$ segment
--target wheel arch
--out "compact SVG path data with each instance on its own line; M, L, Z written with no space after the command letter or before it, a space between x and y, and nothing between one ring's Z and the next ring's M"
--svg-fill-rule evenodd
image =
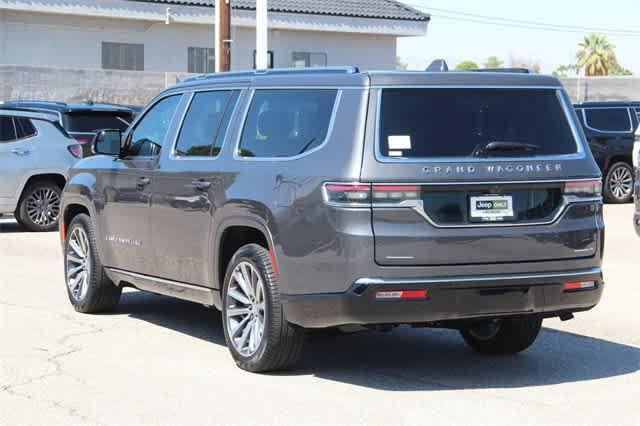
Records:
M221 289L227 267L234 253L241 247L246 244L255 243L260 245L270 251L273 261L276 262L275 256L273 250L274 245L272 234L268 226L264 222L256 218L242 217L232 217L223 221L217 228L213 244L213 286L217 289Z

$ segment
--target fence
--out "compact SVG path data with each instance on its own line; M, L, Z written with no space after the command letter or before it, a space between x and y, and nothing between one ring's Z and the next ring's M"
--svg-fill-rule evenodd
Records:
M15 99L37 99L67 101L79 101L92 100L96 102L107 102L139 105L143 105L164 88L174 84L189 75L185 73L170 73L82 69L55 68L0 65L0 100ZM561 79L573 101L614 99L625 100L640 100L640 77L601 77L599 78L565 78Z

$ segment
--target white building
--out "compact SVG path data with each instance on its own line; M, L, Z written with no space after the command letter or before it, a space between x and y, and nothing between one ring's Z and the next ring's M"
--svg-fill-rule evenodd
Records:
M214 18L213 0L0 0L0 65L155 71L166 72L213 72ZM426 33L430 17L393 0L269 0L269 53L274 67L352 65L367 69L393 69L396 63L396 41L398 37L420 36ZM255 42L255 0L232 0L232 70L253 68Z

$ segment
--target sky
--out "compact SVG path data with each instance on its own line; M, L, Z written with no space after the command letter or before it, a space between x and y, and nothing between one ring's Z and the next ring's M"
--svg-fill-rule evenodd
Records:
M458 18L462 16L428 9L422 9L433 15L425 37L400 38L398 42L398 54L403 62L407 63L410 69L423 69L435 58L445 58L451 69L464 60L472 60L481 65L489 56L496 55L508 65L511 57L539 63L543 73L551 73L560 65L574 63L578 45L588 32L557 32L497 26L450 19L446 16ZM477 0L401 0L412 6L422 5L438 9L519 20L542 22L561 26L586 27L635 31L637 36L607 35L610 42L616 46L615 50L619 63L640 76L640 0L609 0L605 1L581 0L537 0L533 1Z

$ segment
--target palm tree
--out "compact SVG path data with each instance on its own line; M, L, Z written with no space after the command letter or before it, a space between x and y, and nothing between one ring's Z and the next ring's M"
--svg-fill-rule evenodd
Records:
M609 74L609 70L617 65L617 60L614 52L615 46L610 43L604 35L598 34L589 34L584 38L583 42L579 44L580 49L576 54L578 70L585 68L585 76L605 76Z

